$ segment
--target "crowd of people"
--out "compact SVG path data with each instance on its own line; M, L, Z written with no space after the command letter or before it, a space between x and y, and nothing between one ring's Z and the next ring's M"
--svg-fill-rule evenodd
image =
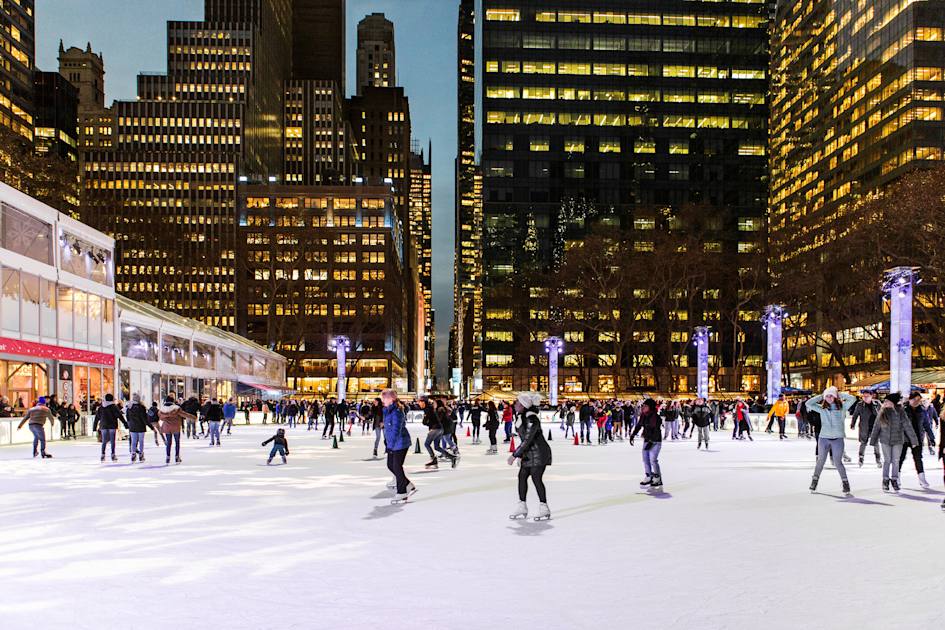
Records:
M853 462L845 450L847 422L858 437L858 466L863 467L868 447L872 447L876 466L882 470L882 490L899 492L901 469L911 454L920 486L929 488L923 461L924 452L945 460L945 406L939 394L930 399L915 391L907 397L890 393L880 402L872 391L863 391L858 398L829 386L821 395L789 399L782 395L769 406L742 397L729 400L684 399L600 400L565 401L555 409L543 406L540 394L525 391L513 401L454 400L426 397L403 402L392 389L371 400L297 399L245 401L238 408L232 398L222 402L216 398L178 400L171 394L147 408L136 395L119 405L109 393L95 408L92 430L101 442L100 461L117 461L116 443L120 425L128 432L131 462L145 462L145 438L150 429L157 447L163 442L167 464L181 462L181 439L208 439L210 447L221 447L221 434L230 434L237 412L261 412L264 424L284 425L262 445L273 444L266 464L278 456L286 463L289 453L287 432L302 426L329 441L360 426L361 435L373 435L373 458L383 447L393 479L388 486L395 491L393 503L404 503L417 489L404 473L404 462L412 443L407 420L411 416L426 428L422 443L429 459L424 468L435 471L443 461L456 469L461 457L457 431L466 423L472 446L482 444L481 430L485 428L489 443L485 454L497 455L500 428L504 443L512 443L509 465L519 463L518 489L520 502L511 518L528 517L526 498L529 479L540 500L537 519L551 518L543 476L553 457L541 425L543 413L576 445L605 445L642 439L643 489L660 492L664 484L660 458L663 441L695 440L696 448L708 450L713 433L728 435L727 423L731 423L731 440L752 440L753 414L765 414L766 433L778 432L778 440L796 439L813 440L815 463L809 491L815 492L828 459L838 473L844 494L852 492L845 464ZM59 420L62 439L74 438L78 413L74 405L58 403L55 396L47 396L23 412L20 428L27 424L33 435L33 457L49 458L44 426ZM796 433L788 436L787 419L796 418ZM942 433L936 443L936 428Z

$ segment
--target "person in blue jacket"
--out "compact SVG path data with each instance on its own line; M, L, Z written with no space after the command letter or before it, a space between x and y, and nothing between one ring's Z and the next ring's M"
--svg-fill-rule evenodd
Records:
M844 464L845 427L847 411L855 401L854 397L846 393L840 394L835 386L829 386L823 393L808 400L806 404L807 408L814 410L818 413L821 419L821 429L818 439L818 453L816 465L810 488L810 492L816 492L820 475L829 454L833 461L841 478L844 493L850 493L850 486Z
M404 463L411 444L411 437L407 429L405 416L398 403L396 390L386 389L380 394L383 407L384 436L387 455L387 467L394 476L396 481L396 494L392 502L397 503L403 502L416 491L416 487L406 476L404 469Z
M226 429L226 434L230 435L232 426L237 412L237 407L231 396L223 406L223 416L224 420L223 424Z

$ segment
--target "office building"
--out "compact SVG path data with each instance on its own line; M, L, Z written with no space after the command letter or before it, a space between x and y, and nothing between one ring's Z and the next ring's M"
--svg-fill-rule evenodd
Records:
M112 145L112 135L114 128L114 118L111 110L105 106L105 71L103 55L93 52L90 42L85 49L72 46L67 49L60 41L58 61L59 65L59 73L77 89L78 106L77 110L79 158L84 165L85 152L95 149L109 149Z
M33 76L34 108L34 145L37 152L43 155L54 155L69 163L76 164L76 171L72 177L77 183L78 141L78 90L58 72L34 71Z
M358 37L356 58L357 62L357 94L361 95L364 87L394 87L396 83L396 62L394 24L381 13L373 13L360 21L357 29Z
M0 123L31 142L33 137L33 72L35 68L35 29L34 0L19 0L0 2L0 22L3 26L0 33L3 45L0 49Z
M411 187L409 200L410 210L410 231L414 236L417 256L418 280L423 301L422 308L424 315L420 334L423 342L424 365L427 373L423 379L425 383L431 383L435 369L435 329L432 289L432 143L429 144L426 154L414 143L411 150Z
M344 98L338 85L332 81L314 79L298 80L294 79L285 82L284 123L284 179L285 183L306 185L350 183L357 163L357 153L354 146L350 125L344 114Z
M316 80L331 81L344 93L346 86L346 0L292 0L292 77L296 80Z
M738 277L761 267L767 194L768 38L770 2L613 1L549 2L530 0L482 0L482 141L483 389L507 391L547 388L543 336L556 333L566 339L561 376L562 393L625 391L633 387L691 392L696 382L689 334L700 323L713 326L711 384L717 390L760 389L761 343L750 322L759 315L754 288L736 289L735 282L668 292L683 307L640 309L634 301L610 312L586 313L578 292L563 313L550 307L551 290L576 292L576 287L520 286L525 279L538 272L547 273L595 227L632 234L633 249L614 253L628 269L648 256L662 230L683 234L699 223L706 233L699 247ZM594 330L591 320L603 321L639 312L645 320L619 355L606 350L607 334ZM694 207L700 210L690 225L676 220L682 210L693 216Z

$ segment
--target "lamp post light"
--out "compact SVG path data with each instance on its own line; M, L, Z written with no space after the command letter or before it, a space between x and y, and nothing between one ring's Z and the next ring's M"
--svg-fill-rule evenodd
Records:
M558 356L563 352L564 344L562 339L558 337L553 336L547 338L544 343L546 352L549 356L549 401L551 406L556 408L558 404Z
M887 270L884 275L883 289L885 298L890 301L890 393L900 392L905 398L910 394L912 386L913 304L914 289L921 281L918 268L901 266Z
M767 338L767 360L766 364L767 378L767 403L772 404L781 395L782 387L782 361L783 320L789 316L783 305L769 305L761 319Z
M328 345L329 350L336 352L337 372L337 397L339 402L345 401L346 391L346 354L351 348L351 343L349 338L345 336L337 336L330 339Z
M709 327L703 326L695 328L692 340L697 349L697 397L708 400L708 360L709 338Z

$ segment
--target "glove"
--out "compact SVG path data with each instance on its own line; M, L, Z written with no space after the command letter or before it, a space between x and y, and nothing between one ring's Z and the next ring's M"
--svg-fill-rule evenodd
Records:
M632 447L634 443L634 439L632 438L630 438L629 443Z
M507 461L508 465L513 465L516 459L514 455L510 455Z
M855 429L855 424L851 424L850 427L851 431L853 429Z

